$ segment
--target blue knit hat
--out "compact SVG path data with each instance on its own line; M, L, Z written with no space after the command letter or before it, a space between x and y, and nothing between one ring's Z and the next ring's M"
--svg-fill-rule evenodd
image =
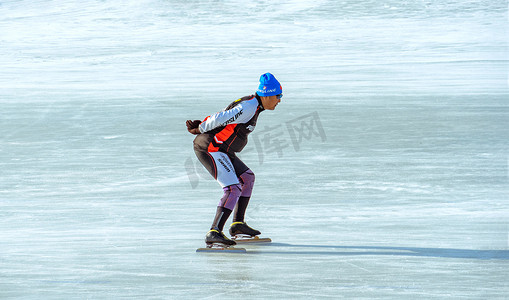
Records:
M266 73L260 76L260 84L256 93L260 96L270 96L277 95L282 93L282 89L281 85L275 77L270 73Z

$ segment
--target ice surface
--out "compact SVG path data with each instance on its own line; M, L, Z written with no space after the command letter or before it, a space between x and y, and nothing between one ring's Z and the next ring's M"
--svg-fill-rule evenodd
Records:
M509 293L507 277L509 266L509 164L508 49L507 2L487 0L385 1L111 1L1 1L0 6L0 245L0 298L36 299L189 299L227 297L242 299L326 298L506 298ZM211 223L221 191L198 164L192 150L192 137L185 129L185 120L202 118L255 91L259 74L270 71L283 83L284 97L277 110L264 112L241 157L258 176L247 217L249 224L273 240L272 245L247 245L248 254L196 254Z

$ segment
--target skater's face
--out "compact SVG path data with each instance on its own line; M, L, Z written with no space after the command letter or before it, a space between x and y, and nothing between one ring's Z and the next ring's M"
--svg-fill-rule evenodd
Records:
M280 95L275 95L271 96L261 97L263 107L268 110L274 110L281 100L282 96L282 94L278 94Z

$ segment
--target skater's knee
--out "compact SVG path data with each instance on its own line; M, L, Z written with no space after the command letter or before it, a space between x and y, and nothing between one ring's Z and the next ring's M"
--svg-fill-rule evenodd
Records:
M232 184L234 185L230 185L223 188L224 194L219 203L218 206L228 208L226 209L233 210L242 192L240 184Z
M240 197L242 189L242 188L241 184L234 184L223 188L224 192L227 197L236 198Z
M241 182L243 185L246 184L253 184L255 180L255 175L249 168L248 170L241 174L240 176Z
M239 181L241 182L242 186L242 192L241 196L246 197L250 197L252 193L253 188L255 179L255 176L253 172L249 169L239 176Z

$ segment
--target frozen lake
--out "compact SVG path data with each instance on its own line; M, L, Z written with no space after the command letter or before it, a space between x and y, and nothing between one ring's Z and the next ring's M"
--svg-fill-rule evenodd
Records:
M0 1L0 299L201 299L231 296L236 299L437 298L505 299L509 293L509 172L508 1L415 0L315 1L112 1ZM261 73L272 72L283 84L284 98L276 110L263 112L241 158L258 176L246 220L274 241L269 245L247 246L247 254L196 254L211 223L222 191L198 163L191 148L193 137L185 129L185 119L203 119L239 97L255 93Z

